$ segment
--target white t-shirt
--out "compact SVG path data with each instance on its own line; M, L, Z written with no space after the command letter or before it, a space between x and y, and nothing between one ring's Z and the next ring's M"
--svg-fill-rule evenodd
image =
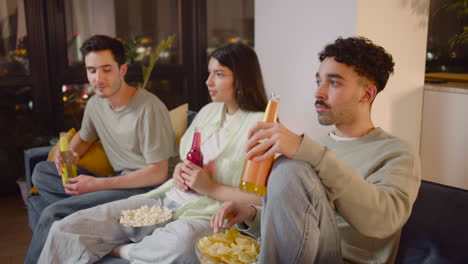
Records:
M226 113L226 114L220 129L202 143L201 147L201 151L203 155L204 166L208 164L215 159L220 154L222 142L225 140L225 132L226 128L232 119L233 115L230 115ZM167 197L181 205L191 200L193 200L201 196L201 194L191 191L184 192L173 186L166 194Z
M346 137L342 137L335 135L332 131L331 133L330 131L329 136L336 141L350 141L360 138L358 137L352 137L348 138Z

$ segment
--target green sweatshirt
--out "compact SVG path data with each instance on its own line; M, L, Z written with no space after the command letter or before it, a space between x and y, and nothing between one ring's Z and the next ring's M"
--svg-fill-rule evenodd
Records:
M337 223L341 238L342 255L346 263L393 263L396 257L401 229L408 219L420 185L420 164L418 156L407 143L387 133L380 128L376 128L366 135L351 141L336 141L329 136L324 137L316 142L305 136L294 159L306 161L314 168L325 187L329 200L335 209ZM257 218L251 227L258 227L261 213L257 213Z

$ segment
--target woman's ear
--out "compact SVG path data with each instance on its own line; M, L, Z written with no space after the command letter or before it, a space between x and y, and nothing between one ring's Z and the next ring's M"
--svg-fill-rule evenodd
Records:
M377 94L377 88L375 85L371 84L366 86L368 87L364 88L366 89L361 99L361 102L366 103L372 103L375 98Z

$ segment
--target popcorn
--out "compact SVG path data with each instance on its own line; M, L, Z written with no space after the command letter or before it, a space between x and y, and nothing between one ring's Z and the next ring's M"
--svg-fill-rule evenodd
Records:
M133 227L139 227L143 226L154 225L168 220L172 218L173 214L169 208L156 206L149 207L144 204L141 208L133 210L123 210L119 222L123 225Z

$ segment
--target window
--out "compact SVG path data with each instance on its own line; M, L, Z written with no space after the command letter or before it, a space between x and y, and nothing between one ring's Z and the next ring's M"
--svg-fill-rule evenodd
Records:
M254 46L254 0L248 0L235 1L225 0L207 0L207 55L211 54L215 49L229 43L241 42L252 47Z
M27 31L24 8L24 1L11 1L1 0L0 3L0 78L16 77L30 74L27 37Z
M90 0L65 0L65 18L67 42L68 64L82 63L82 59L79 49L83 41L93 35L97 34L101 34L119 38L129 47L134 47L133 52L129 54L129 62L132 63L144 61L160 41L175 33L176 37L173 45L163 54L158 62L166 64L182 64L181 34L180 11L180 1L166 0L134 0L130 1L124 0L102 0L98 1Z
M40 145L48 145L48 140L71 127L79 128L86 103L91 93L79 49L85 39L94 34L104 34L121 38L126 43L136 40L134 47L135 54L130 54L130 64L126 79L131 85L136 85L142 81L141 63L145 64L149 54L161 40L173 34L177 35L174 43L160 58L151 75L147 89L157 95L170 109L188 102L191 110L197 111L209 101L205 82L207 74L207 55L213 50L229 42L240 41L253 46L254 28L254 0L92 0L0 0L0 123L9 125L1 130L0 151L0 170L4 172L0 178L0 193L16 191L16 178L22 174L22 152L24 148Z
M62 95L64 110L64 129L79 128L87 98L92 95L84 70L82 56L79 50L84 40L96 34L102 34L120 39L126 48L129 67L126 79L129 84L137 86L142 83L142 65L147 65L151 54L156 48L160 41L166 39L171 35L176 35L171 46L161 53L146 88L160 98L166 105L170 109L186 102L187 75L184 71L183 45L182 40L185 36L182 32L181 1L173 0L136 0L132 1L122 0L64 0L64 7L65 13L66 61L67 69L63 72L62 87Z
M428 35L426 66L426 72L468 73L468 8L466 0L431 0L430 7Z

